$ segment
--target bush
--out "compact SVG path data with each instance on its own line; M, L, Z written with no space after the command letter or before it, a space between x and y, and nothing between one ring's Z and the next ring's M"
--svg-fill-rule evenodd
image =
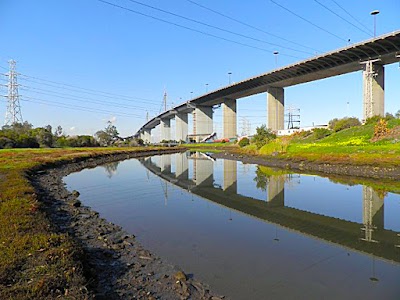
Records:
M265 124L258 127L256 129L256 133L253 137L252 141L257 147L259 149L270 141L276 138L276 135L270 130L272 129L267 128Z
M380 119L377 123L374 128L374 134L373 139L376 139L384 137L389 133L389 130L387 121L384 119Z
M329 128L336 132L353 127L362 125L358 118L353 117L347 118L349 117L344 117L346 118L338 119L336 118L330 121L329 122Z
M246 137L244 137L239 141L238 145L241 147L244 147L250 144L250 140Z
M332 133L331 130L330 130L326 128L314 128L313 131L313 136L316 140L324 138L324 137L328 136Z

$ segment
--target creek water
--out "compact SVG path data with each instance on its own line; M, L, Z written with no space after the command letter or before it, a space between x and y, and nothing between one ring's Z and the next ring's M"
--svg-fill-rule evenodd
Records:
M79 190L82 203L101 213L101 217L121 226L128 232L134 234L142 245L165 260L180 267L188 274L208 284L211 289L232 299L400 299L400 195L388 192L381 186L375 188L337 179L290 173L280 170L228 160L214 160L206 154L190 152L128 160L109 164L68 175L64 180L69 190Z

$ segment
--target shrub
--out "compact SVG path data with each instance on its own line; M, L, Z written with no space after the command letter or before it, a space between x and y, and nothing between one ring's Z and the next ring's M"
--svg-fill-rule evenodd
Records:
M375 124L374 130L374 134L373 139L376 139L381 138L387 135L389 132L388 124L386 120L384 119L380 119L376 125Z
M314 128L313 131L313 136L316 140L324 138L324 137L328 136L332 133L331 130L330 130L326 128Z
M238 143L238 144L240 147L244 147L250 144L250 140L246 137L243 137Z
M270 141L276 138L276 135L270 130L272 129L267 128L265 124L264 124L259 127L256 128L256 133L253 137L252 142L256 145L258 149L262 147L262 146L266 144Z
M349 117L344 117L346 118L338 119L336 118L330 121L329 122L329 128L336 132L349 128L362 125L358 118L353 117L347 118Z

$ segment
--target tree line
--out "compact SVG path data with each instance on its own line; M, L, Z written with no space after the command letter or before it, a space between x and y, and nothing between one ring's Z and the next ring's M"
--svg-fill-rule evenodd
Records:
M112 146L137 146L142 144L141 140L135 139L132 137L124 138L120 138L117 128L109 121L105 129L97 131L94 136L88 135L80 135L70 136L65 134L61 126L58 126L53 130L52 126L48 125L43 127L38 127L34 128L29 122L25 121L24 123L16 123L12 125L6 125L1 128L0 133L0 149L21 148L36 148L69 147L89 147Z

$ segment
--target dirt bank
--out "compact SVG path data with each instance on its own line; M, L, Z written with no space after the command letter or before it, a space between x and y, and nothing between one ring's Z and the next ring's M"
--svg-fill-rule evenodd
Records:
M264 156L254 156L228 152L212 153L213 158L223 158L241 161L244 163L256 164L286 169L301 173L308 173L324 175L328 175L332 174L344 176L353 176L365 178L399 180L400 178L400 167L381 167L364 165L364 166L341 164L333 164L321 162L297 161L287 160Z
M107 163L135 157L155 155L160 154L159 150L150 152L103 155L95 158L83 159L76 159L69 163L50 164L31 171L28 175L48 216L52 222L55 231L69 234L83 251L84 255L82 261L84 273L88 283L88 298L105 299L220 299L224 298L211 292L206 285L197 281L191 276L186 274L177 267L169 264L142 247L133 235L127 233L120 227L111 223L100 217L98 213L80 204L78 191L67 192L62 178L68 174ZM161 153L171 153L179 151L171 149Z

